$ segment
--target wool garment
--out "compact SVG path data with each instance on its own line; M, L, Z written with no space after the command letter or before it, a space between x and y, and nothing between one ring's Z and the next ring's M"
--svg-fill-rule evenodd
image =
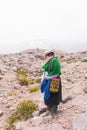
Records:
M42 68L43 70L48 72L48 75L46 76L50 76L58 74L59 76L61 73L61 68L60 63L57 57L52 57L49 61L42 66Z

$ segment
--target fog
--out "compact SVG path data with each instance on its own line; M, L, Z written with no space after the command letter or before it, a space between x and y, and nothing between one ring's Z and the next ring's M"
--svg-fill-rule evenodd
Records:
M42 41L37 40L39 41L34 40L36 41L31 41L28 43L13 43L9 44L11 43L7 44L9 43L5 44L0 44L0 53L3 54L14 53L23 51L29 49L34 49L32 48L36 49L34 48L49 49L55 49L69 53L72 52L78 52L87 50L87 44L83 43L85 44L79 43L71 43L73 44L67 43L59 43L50 41L46 41L42 40Z
M85 0L72 0L74 1L66 0L43 0L45 1L37 0L14 0L16 1L8 0L2 0L4 1L0 1L0 53L12 53L21 51L26 49L33 48L46 48L44 49L52 48L68 52L73 52L77 51L86 50L87 48L87 1Z

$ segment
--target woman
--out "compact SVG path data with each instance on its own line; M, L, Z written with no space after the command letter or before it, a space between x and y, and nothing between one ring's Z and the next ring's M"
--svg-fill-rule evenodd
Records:
M56 114L57 112L57 108L59 104L62 99L61 88L61 81L60 77L61 73L61 68L59 60L58 60L56 56L55 58L54 52L51 50L47 50L44 54L46 61L46 62L42 67L42 68L44 71L44 79L42 81L41 88L41 92L44 92L44 101L47 106L48 110L52 113L50 114ZM55 77L58 78L59 78L59 88L58 92L54 93L50 92L49 88L50 88L51 79Z

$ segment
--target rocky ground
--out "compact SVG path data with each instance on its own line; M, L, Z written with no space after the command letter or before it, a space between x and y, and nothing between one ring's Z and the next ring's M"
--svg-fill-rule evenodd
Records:
M19 121L15 123L16 129L17 130L58 130L87 130L87 100L86 102L87 96L87 51L75 53L71 53L69 54L55 50L56 55L60 60L61 61L62 73L61 77L62 81L62 87L63 103L60 103L57 114L53 119L51 115L45 116L43 114L39 116L38 111L35 113L33 113L33 117L25 121ZM43 102L43 94L39 91L33 93L29 93L28 88L39 85L40 87L40 83L39 81L41 77L41 66L43 65L44 61L43 54L44 50L38 49L34 49L36 50L27 50L23 52L14 54L2 55L0 55L0 130L3 130L3 126L4 126L9 115L15 111L17 105L21 100L25 99L32 99L36 103L39 105L39 109L46 107ZM27 86L23 85L23 86L20 85L17 79L17 68L21 68L25 70L27 74L29 79L33 79L34 83Z

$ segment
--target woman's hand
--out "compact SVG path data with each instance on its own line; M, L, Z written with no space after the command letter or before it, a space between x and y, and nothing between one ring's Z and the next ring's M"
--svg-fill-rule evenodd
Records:
M47 77L49 76L44 77L46 78L46 80L50 79Z

